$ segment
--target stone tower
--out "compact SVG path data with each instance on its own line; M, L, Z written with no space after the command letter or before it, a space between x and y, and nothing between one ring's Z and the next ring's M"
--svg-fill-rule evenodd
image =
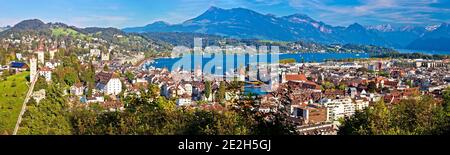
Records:
M38 56L38 63L44 65L45 65L45 61L44 60L45 56L44 55L44 51L39 51L37 52Z
M37 73L37 59L34 57L33 56L30 60L30 81L36 80L35 79L38 74Z
M44 56L45 52L44 53L45 49L43 42L41 41L39 46L36 52L38 55L38 63L44 65L45 65L44 58L46 57Z

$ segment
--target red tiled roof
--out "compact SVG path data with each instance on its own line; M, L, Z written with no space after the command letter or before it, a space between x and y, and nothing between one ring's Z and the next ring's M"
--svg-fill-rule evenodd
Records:
M41 68L41 71L47 72L45 71L51 71L50 68L46 67L42 67L44 68Z
M306 76L303 74L286 74L285 76L285 80L290 81L308 81Z
M106 84L111 80L109 79L116 78L119 76L113 73L101 72L97 74L96 77L96 81L103 84Z
M83 87L83 84L80 82L76 83L73 85L77 88L79 88Z

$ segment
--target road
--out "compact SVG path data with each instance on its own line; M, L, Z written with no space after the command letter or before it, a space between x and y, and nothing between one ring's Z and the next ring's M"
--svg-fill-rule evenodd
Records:
M24 113L26 110L27 105L26 105L31 97L32 94L34 89L35 84L37 80L38 76L36 76L35 79L33 79L30 86L27 94L22 106L22 108L20 113L14 130L13 135L17 135L18 130L21 122L22 121L22 117Z

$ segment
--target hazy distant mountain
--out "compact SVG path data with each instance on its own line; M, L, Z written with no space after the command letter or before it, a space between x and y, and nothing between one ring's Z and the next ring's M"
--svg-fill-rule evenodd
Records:
M408 49L427 50L448 51L450 51L450 24L444 23L440 25L438 25L440 26L432 29L435 29L431 31L427 29L428 31L421 37L411 43L407 46Z
M154 32L155 29L160 30L167 31L166 28L167 28L171 25L167 23L162 21L159 21L154 23L143 27L129 28L122 29L124 30L122 31L129 32L139 33L150 32Z
M212 7L201 15L193 19L186 21L181 24L171 25L159 22L142 27L123 29L127 32L188 32L212 34L245 39L250 39L254 38L259 39L289 41L305 40L326 43L359 43L364 44L387 45L383 39L376 37L376 34L372 34L360 25L361 29L354 32L354 27L349 27L349 29L344 29L328 25L322 22L319 22L303 14L297 14L281 17L276 17L272 15L264 15L251 10L241 8L229 9L228 10L215 7Z
M348 43L356 44L375 45L389 46L390 47L394 46L395 45L387 41L376 33L366 29L365 27L357 23L351 25L343 30L342 30L337 33L337 34L341 36L339 38L343 39L343 42Z
M433 31L434 31L440 27L442 25L440 24L436 25L432 25L425 27L426 30L430 32Z
M374 30L382 32L390 32L395 31L395 30L392 25L388 24L383 24L385 25L380 25L368 26L367 29L370 30Z
M0 32L4 31L11 28L12 27L9 26L5 27L0 27Z
M388 24L386 25L370 26L367 28L376 33L386 41L392 44L393 47L401 48L405 48L407 46L413 41L423 36L426 31L425 27L408 25L407 26L397 27L392 26Z
M346 27L337 27L315 20L304 14L297 14L281 17L277 17L271 14L266 15L250 10L242 8L226 9L211 7L206 12L195 18L186 21L180 24L176 24L172 25L161 21L142 27L127 28L123 29L126 32L135 32L139 33L150 32L179 32L200 33L224 36L243 39L256 39L282 41L296 41L301 40L318 42L323 43L339 43L343 44L348 43L355 44L378 45L399 48L407 48L413 42L424 36L428 33L436 31L439 27L435 25L426 27L416 26L411 26L395 27L389 24L369 26L365 27L356 23Z
M119 41L113 38L118 35L126 36L130 35L139 37L138 33L158 32L156 33L145 34L148 39L154 39L176 43L185 44L185 38L192 36L197 36L201 34L217 39L221 37L240 39L253 39L279 41L310 41L320 43L331 44L335 43L342 44L354 44L373 45L398 48L402 48L426 50L450 50L450 32L448 24L443 24L427 26L419 26L409 25L400 27L387 24L383 25L363 26L357 23L351 25L347 27L337 27L315 20L304 14L295 14L287 16L279 17L269 14L265 15L254 11L242 8L226 9L211 7L206 12L195 18L186 21L180 24L171 24L161 21L150 24L143 27L127 28L121 30L114 28L79 28L61 23L45 23L37 19L27 20L20 22L14 26L0 32L0 37L10 36L10 34L21 33L32 33L40 35L71 34L80 34L91 36L99 37L109 41ZM177 36L182 38L180 42L175 41ZM178 33L166 33L166 38L163 32L180 32Z
M194 38L201 38L203 39L203 43L202 45L206 46L219 45L219 42L227 38L220 36L212 35L197 33L189 33L185 32L181 33L177 32L145 32L147 33L142 33L142 36L149 39L157 41L169 43L175 46L181 46L194 47Z
M224 9L212 7L204 13L197 17L184 22L180 24L170 25L163 22L156 22L143 27L130 28L122 29L127 32L183 32L202 33L225 36L244 39L260 39L267 40L290 41L305 40L326 43L354 43L382 45L386 45L384 40L379 41L375 39L365 39L361 41L347 36L347 32L352 36L357 36L360 38L376 35L369 32L364 32L360 35L356 34L340 27L334 27L315 20L303 14L297 14L281 17L277 17L273 15L266 15L250 10L242 8ZM363 27L363 31L366 31Z

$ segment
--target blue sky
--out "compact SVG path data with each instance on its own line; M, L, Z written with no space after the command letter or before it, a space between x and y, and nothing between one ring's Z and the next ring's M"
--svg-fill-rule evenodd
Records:
M413 24L430 25L445 22L450 22L450 0L0 0L0 26L13 25L22 20L38 18L46 22L61 22L81 27L95 26L104 27L117 27L119 28L137 26L142 26L160 20L172 23L179 23L199 15L205 11L211 6L215 6L223 8L234 8L239 7L251 9L266 14L270 13L278 16L282 16L297 13L307 14L315 19L332 25L341 26L346 26L356 22L365 25L387 24L388 23L396 25Z

